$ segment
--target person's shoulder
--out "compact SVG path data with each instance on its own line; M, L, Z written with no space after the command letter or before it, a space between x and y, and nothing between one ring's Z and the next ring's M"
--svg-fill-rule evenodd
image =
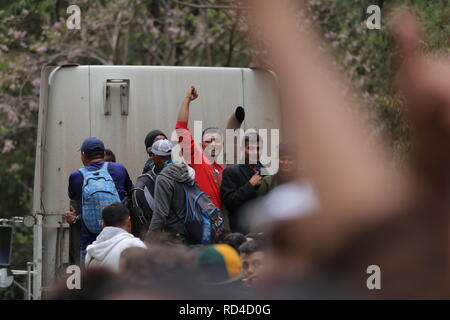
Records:
M147 249L147 246L145 244L140 238L133 236L130 247L136 247L140 248Z
M138 185L140 182L141 184L145 182L149 179L151 178L151 174L147 172L148 173L144 173L140 175L136 178L135 185Z
M261 191L267 192L274 188L276 186L276 182L277 176L275 175L266 175L268 176L263 176L262 182L260 187Z
M156 175L156 177L155 182L157 183L159 181L164 180L168 180L169 178L168 179L167 175L169 171L168 167L164 167L166 168L163 168L160 173Z
M226 172L230 172L235 171L239 168L239 164L234 164L232 165L226 166L224 170L224 174Z
M79 169L75 169L77 170L72 171L69 176L69 180L71 180L75 179L79 177L82 177L82 174Z
M110 169L120 171L127 171L126 167L121 163L117 162L108 162L108 169Z
M242 165L240 164L232 164L234 165L227 166L223 171L223 175L234 174L238 173L240 170Z
M176 124L176 129L183 129L189 131L188 124L187 122L183 121L177 121Z

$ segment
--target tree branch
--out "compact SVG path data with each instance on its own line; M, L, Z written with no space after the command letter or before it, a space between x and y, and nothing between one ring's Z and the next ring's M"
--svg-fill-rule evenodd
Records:
M247 9L248 7L233 6L223 5L202 4L196 4L183 1L175 0L171 0L174 2L181 5L199 9L212 9L221 10L225 9L236 10Z

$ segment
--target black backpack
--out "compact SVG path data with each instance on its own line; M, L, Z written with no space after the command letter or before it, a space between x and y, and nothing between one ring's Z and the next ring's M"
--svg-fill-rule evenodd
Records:
M155 179L150 173L146 173L139 176L136 181L134 188L132 190L132 205L134 214L142 225L146 225L150 223L152 217L155 204L154 195Z
M224 234L224 218L222 212L217 208L206 194L195 183L194 185L182 184L186 200L186 213L184 219L184 233L189 243L194 244L205 244L218 243L222 238Z

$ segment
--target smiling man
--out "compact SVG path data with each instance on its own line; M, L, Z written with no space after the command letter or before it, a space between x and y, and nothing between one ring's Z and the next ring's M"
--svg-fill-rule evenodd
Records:
M246 242L239 247L240 256L242 263L242 272L244 284L248 286L252 286L259 281L260 277L262 274L262 268L264 267L265 255L263 246L263 242L259 240L252 240Z

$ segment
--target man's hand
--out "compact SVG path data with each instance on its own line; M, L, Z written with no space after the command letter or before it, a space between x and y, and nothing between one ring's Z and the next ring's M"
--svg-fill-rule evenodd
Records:
M72 224L74 223L77 216L77 215L74 211L70 211L66 213L66 220L68 224Z
M249 181L251 185L255 187L261 185L263 179L262 176L261 177L258 171L257 173L255 173Z
M190 87L187 93L186 94L185 99L192 101L198 98L198 93L195 87L196 86L190 86Z
M423 42L423 28L419 20L411 11L401 8L393 12L391 22L391 27L398 50L397 62L398 66L397 83L407 103L407 109L411 127L411 134L415 141L416 155L416 172L441 191L450 190L450 170L448 164L450 160L450 149L443 147L447 145L450 137L450 59L442 57L433 57L420 50Z
M186 124L189 120L189 108L190 102L198 98L198 93L195 87L194 86L190 86L182 103L178 116L177 121L182 122L186 122Z

